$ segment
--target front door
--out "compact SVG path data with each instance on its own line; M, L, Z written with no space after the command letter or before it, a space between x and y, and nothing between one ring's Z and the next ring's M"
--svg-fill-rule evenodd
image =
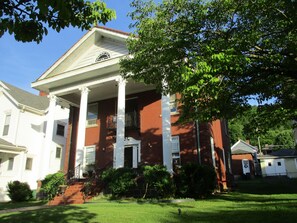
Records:
M124 167L128 168L132 168L133 166L133 147L131 146L127 147L125 147L124 154Z

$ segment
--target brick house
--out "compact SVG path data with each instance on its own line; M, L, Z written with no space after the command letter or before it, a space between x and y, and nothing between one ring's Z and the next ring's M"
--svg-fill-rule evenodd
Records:
M72 171L81 176L83 172L92 167L103 169L110 167L118 168L123 167L131 167L136 168L140 163L149 164L164 164L169 171L173 171L175 165L182 165L188 162L197 162L214 166L217 172L218 182L222 188L226 188L231 165L231 154L225 121L218 120L210 123L191 122L183 125L172 125L178 120L179 114L176 101L177 95L161 95L157 93L154 86L131 80L124 80L119 73L119 62L121 58L129 54L125 44L129 34L119 31L102 27L95 27L87 33L32 84L32 87L49 96L53 105L59 100L69 104L70 110L66 148L65 171Z

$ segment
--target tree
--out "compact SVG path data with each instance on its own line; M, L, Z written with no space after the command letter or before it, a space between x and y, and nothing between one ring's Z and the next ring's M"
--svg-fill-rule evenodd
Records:
M63 0L53 0L49 1L45 0L2 0L0 3L0 38L6 31L10 34L14 34L14 36L17 41L28 42L35 41L38 43L42 40L43 36L48 34L48 28L51 28L58 32L66 27L72 26L84 29L89 29L93 24L102 23L104 24L115 17L115 12L112 10L107 8L105 3L99 0L93 2L81 0L61 1Z
M124 77L131 78L150 84L154 84L160 92L169 93L181 92L182 112L181 120L210 120L220 118L229 118L245 111L249 106L249 99L254 98L261 104L270 102L261 108L267 111L277 111L283 115L270 117L289 119L296 118L297 96L297 28L297 0L257 0L253 1L245 0L213 0L209 1L197 0L165 0L159 5L151 1L134 0L131 5L136 9L129 15L135 22L130 26L136 30L128 42L128 48L131 56L121 60L122 73Z
M234 144L238 139L247 140L249 141L251 145L258 146L258 136L261 143L262 147L266 145L277 145L275 148L279 149L284 148L294 148L293 129L293 125L292 121L285 121L278 123L270 122L270 118L264 114L258 106L254 106L249 109L240 115L234 118L229 121L229 132L231 144Z

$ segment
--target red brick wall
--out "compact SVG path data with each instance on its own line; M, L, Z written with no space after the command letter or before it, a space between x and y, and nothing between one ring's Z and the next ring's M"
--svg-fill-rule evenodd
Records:
M137 101L138 109L140 116L140 129L126 130L125 137L132 137L137 140L141 140L141 162L152 164L163 164L162 151L162 126L161 103L161 95L153 91L149 91L126 96L127 99L132 98ZM116 110L117 98L110 99L98 102L98 115L97 126L86 128L86 136L85 145L96 145L96 161L99 168L111 167L113 160L113 145L116 141L116 133L115 129L107 129L107 118L112 115L116 115ZM226 182L226 177L223 160L223 151L225 136L222 131L220 120L209 123L199 123L199 133L200 137L201 157L202 164L212 165L212 156L210 146L210 135L214 138L216 157L216 162L218 177L219 181ZM172 136L178 135L180 140L181 163L184 164L188 162L198 162L197 141L197 132L195 122L191 122L183 125L172 125ZM171 122L174 123L178 120L178 115L171 115ZM77 122L77 116L75 116L73 120ZM75 134L72 133L72 137L76 137ZM69 123L70 128L74 126ZM75 150L73 146L71 150Z
M232 170L234 175L242 176L243 174L242 164L242 160L245 159L249 160L250 167L251 173L251 175L254 175L254 165L253 158L252 154L237 154L239 155L234 154L233 156L232 154Z

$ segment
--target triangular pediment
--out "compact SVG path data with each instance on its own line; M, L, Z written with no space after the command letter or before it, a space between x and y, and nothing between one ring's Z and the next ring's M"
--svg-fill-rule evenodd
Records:
M94 65L105 62L108 60L112 60L116 58L120 58L128 54L128 51L126 45L126 40L130 34L110 29L103 27L94 27L88 32L72 47L61 57L43 74L38 78L36 82L53 77L56 77L65 73L80 69L86 67ZM99 59L101 55L102 59Z
M231 148L232 154L248 154L248 153L252 154L257 152L257 148L241 140L238 140Z

